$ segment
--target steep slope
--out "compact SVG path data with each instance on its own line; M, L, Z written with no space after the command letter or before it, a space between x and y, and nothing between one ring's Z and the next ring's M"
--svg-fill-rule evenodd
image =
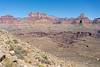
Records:
M41 52L41 51L35 48L32 48L31 45L27 44L29 43L22 42L18 39L14 37L10 34L7 32L3 30L0 30L0 67L67 67L65 66L64 66L64 62L60 60L59 61L56 57L49 54L45 52Z

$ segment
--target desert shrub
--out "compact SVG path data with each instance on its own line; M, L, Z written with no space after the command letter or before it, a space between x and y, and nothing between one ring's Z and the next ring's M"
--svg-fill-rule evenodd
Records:
M12 44L14 43L10 40L9 40L4 43L8 44Z
M48 60L48 56L45 54L42 55L43 59Z
M49 59L47 54L43 54L35 57L37 58L35 59L38 59L38 61L42 62L40 63L51 64L51 61Z
M25 50L20 46L14 44L16 44L19 42L16 40L12 40L14 41L8 41L5 43L9 44L10 47L9 50L14 50L15 53L18 58L23 59L25 55L26 57L27 54L26 50Z
M9 40L4 43L8 44L18 44L18 40L14 39L13 40Z
M10 58L6 58L3 62L4 67L12 67L13 62L12 62Z
M40 65L37 67L46 67L42 64L38 64Z
M16 45L10 44L10 48L9 49L10 51L15 49Z
M33 61L29 61L30 65L32 62Z
M23 49L21 48L23 47L17 46L17 48L16 46L14 50L16 55L19 59L24 59L24 56L27 56L27 51Z
M9 40L4 43L9 44L9 50L14 50L15 46L11 40Z
M18 44L18 40L15 39L13 40L14 44Z

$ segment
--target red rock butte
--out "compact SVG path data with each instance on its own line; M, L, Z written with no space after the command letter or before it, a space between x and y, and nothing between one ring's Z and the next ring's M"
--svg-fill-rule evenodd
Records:
M36 12L37 13L30 12L27 17L21 18L20 19L20 20L17 18L13 16L9 15L1 16L0 19L0 23L11 24L15 23L16 24L20 22L24 22L29 23L36 24L40 23L38 24L80 24L81 21L82 23L82 24L86 25L94 23L100 23L100 18L97 18L93 20L91 20L87 17L83 14L85 13L81 13L80 16L79 16L76 18L62 18L62 19L58 17L48 15L44 13Z

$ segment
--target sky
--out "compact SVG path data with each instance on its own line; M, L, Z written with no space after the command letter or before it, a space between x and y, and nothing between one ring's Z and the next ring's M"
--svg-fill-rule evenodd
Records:
M58 17L63 17L61 18L66 17L70 18L72 17L76 17L80 15L80 13L85 13L85 15L91 19L93 19L99 17L100 17L100 0L0 0L0 16L5 15L6 15L10 14L16 17L23 17L27 16L29 12L41 12L45 13L49 15L57 16Z

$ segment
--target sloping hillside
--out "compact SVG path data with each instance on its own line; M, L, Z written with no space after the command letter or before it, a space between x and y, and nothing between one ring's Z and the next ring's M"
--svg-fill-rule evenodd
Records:
M45 52L43 52L35 48L32 48L31 45L27 44L29 43L22 42L18 39L14 37L10 34L7 32L3 30L0 30L0 67L66 67L63 61L62 60L58 60L56 57L49 54Z

